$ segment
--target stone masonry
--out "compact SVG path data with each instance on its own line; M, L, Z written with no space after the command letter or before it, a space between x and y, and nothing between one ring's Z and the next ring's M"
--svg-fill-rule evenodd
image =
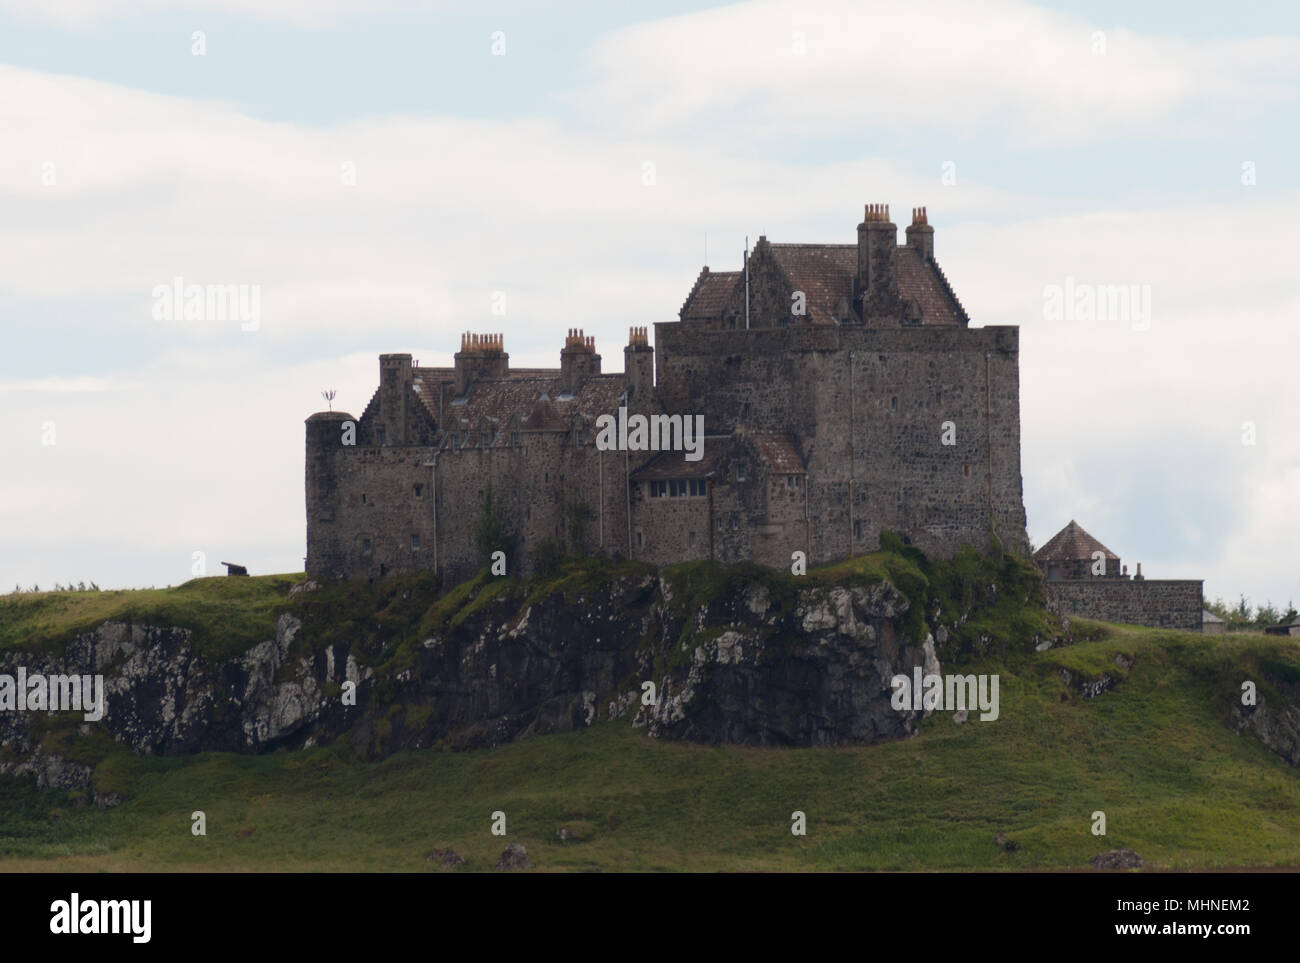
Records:
M432 569L457 582L484 565L473 536L488 485L517 543L509 574L532 572L541 546L663 563L710 558L788 566L797 550L813 565L873 551L882 529L897 531L928 553L948 557L964 545L1028 553L1020 464L1018 327L973 327L934 259L933 232L923 208L915 209L902 246L885 205L868 205L856 244L772 244L762 237L740 272L701 272L675 322L656 323L652 348L647 328L632 328L621 373L605 373L593 338L570 329L556 369L511 369L503 335L466 333L451 368L419 367L406 353L380 356L380 386L359 418L345 412L317 412L306 421L307 571L317 577L375 577ZM623 409L630 415L704 417L703 457L693 461L682 451L601 450L600 419Z

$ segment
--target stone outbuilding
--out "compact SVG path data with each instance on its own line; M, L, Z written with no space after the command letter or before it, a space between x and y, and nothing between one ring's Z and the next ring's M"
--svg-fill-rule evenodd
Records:
M1205 634L1222 634L1225 632L1226 624L1225 620L1217 616L1208 610L1202 610L1202 632Z
M1072 520L1035 553L1032 558L1048 579L1072 579L1102 577L1121 577L1120 558L1085 530L1076 521Z
M1300 620L1289 624L1268 627L1264 629L1265 634L1300 637Z
M1033 560L1045 576L1044 593L1048 609L1063 616L1198 632L1217 631L1206 627L1203 594L1203 581L1148 579L1143 576L1140 562L1131 578L1118 556L1085 530L1076 521L1072 520L1033 555Z

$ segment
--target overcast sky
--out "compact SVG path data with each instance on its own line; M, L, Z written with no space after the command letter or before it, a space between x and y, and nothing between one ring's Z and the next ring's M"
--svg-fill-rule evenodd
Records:
M180 584L203 551L211 575L228 559L259 573L302 570L304 550L303 421L335 387L335 408L360 413L378 384L378 353L408 350L424 364L450 364L462 330L503 331L512 364L556 366L566 328L583 327L616 371L629 326L673 320L701 265L737 270L746 235L782 242L854 242L864 202L889 203L901 229L912 206L927 205L938 259L975 323L1021 326L1022 468L1030 538L1040 545L1072 518L1149 577L1205 578L1207 597L1300 602L1300 455L1298 365L1300 218L1300 7L1290 3L964 2L533 3L373 3L362 0L0 0L0 564L0 587L95 579L103 587ZM155 287L184 283L260 286L260 322L158 320ZM1150 298L1150 319L1056 317L1045 291L1129 284Z

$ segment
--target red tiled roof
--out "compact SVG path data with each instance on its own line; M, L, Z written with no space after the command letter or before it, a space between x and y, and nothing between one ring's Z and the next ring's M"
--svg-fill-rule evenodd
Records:
M1095 551L1103 552L1106 558L1118 560L1118 556L1113 553L1087 532L1072 519L1065 527L1033 554L1035 562L1091 560Z

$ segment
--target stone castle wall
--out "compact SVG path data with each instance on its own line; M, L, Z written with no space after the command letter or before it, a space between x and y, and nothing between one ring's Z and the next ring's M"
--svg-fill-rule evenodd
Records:
M388 425L385 445L361 422L356 447L340 443L345 413L318 414L309 419L307 460L308 570L316 575L380 577L438 567L455 582L483 564L473 540L479 505L488 483L518 538L518 557L507 562L510 573L531 573L537 548L548 537L572 549L566 506L571 501L587 507L585 551L662 563L707 558L788 566L793 551L804 551L813 565L875 550L881 529L899 530L927 553L949 557L966 543L987 552L995 534L1005 549L1027 553L1020 469L1017 328L809 326L728 331L676 323L658 325L657 397L666 411L705 417L706 453L714 470L706 496L651 499L645 483L628 481L647 455L597 451L591 436L578 443L570 431L523 431L511 447L437 449L424 429L406 434L390 413L407 407L381 390L375 417ZM807 471L792 490L785 474L772 473L745 439L750 432L792 433ZM943 445L944 422L952 422L956 444Z
M759 431L793 432L799 439L808 470L812 564L838 559L877 547L880 529L900 530L927 552L950 556L964 543L986 551L994 533L1006 549L1027 554L1019 444L1018 328L1010 327L971 328L954 326L879 328L855 326L801 326L729 331L679 324L656 324L659 394L667 410L704 414L709 433L741 425ZM945 421L954 423L955 445L941 444Z
M1112 579L1045 580L1044 586L1048 610L1064 616L1076 615L1096 620L1200 632L1202 628L1203 581L1197 580Z
M455 582L469 576L483 564L473 540L479 508L488 484L518 540L516 557L508 560L508 574L531 574L538 544L552 537L562 548L571 537L565 507L569 499L588 506L583 551L626 555L628 517L623 453L598 451L591 445L574 445L569 433L522 431L518 447L442 449L424 445L346 446L341 443L343 421L356 420L343 412L314 416L308 423L308 572L329 577L382 577L437 568Z

